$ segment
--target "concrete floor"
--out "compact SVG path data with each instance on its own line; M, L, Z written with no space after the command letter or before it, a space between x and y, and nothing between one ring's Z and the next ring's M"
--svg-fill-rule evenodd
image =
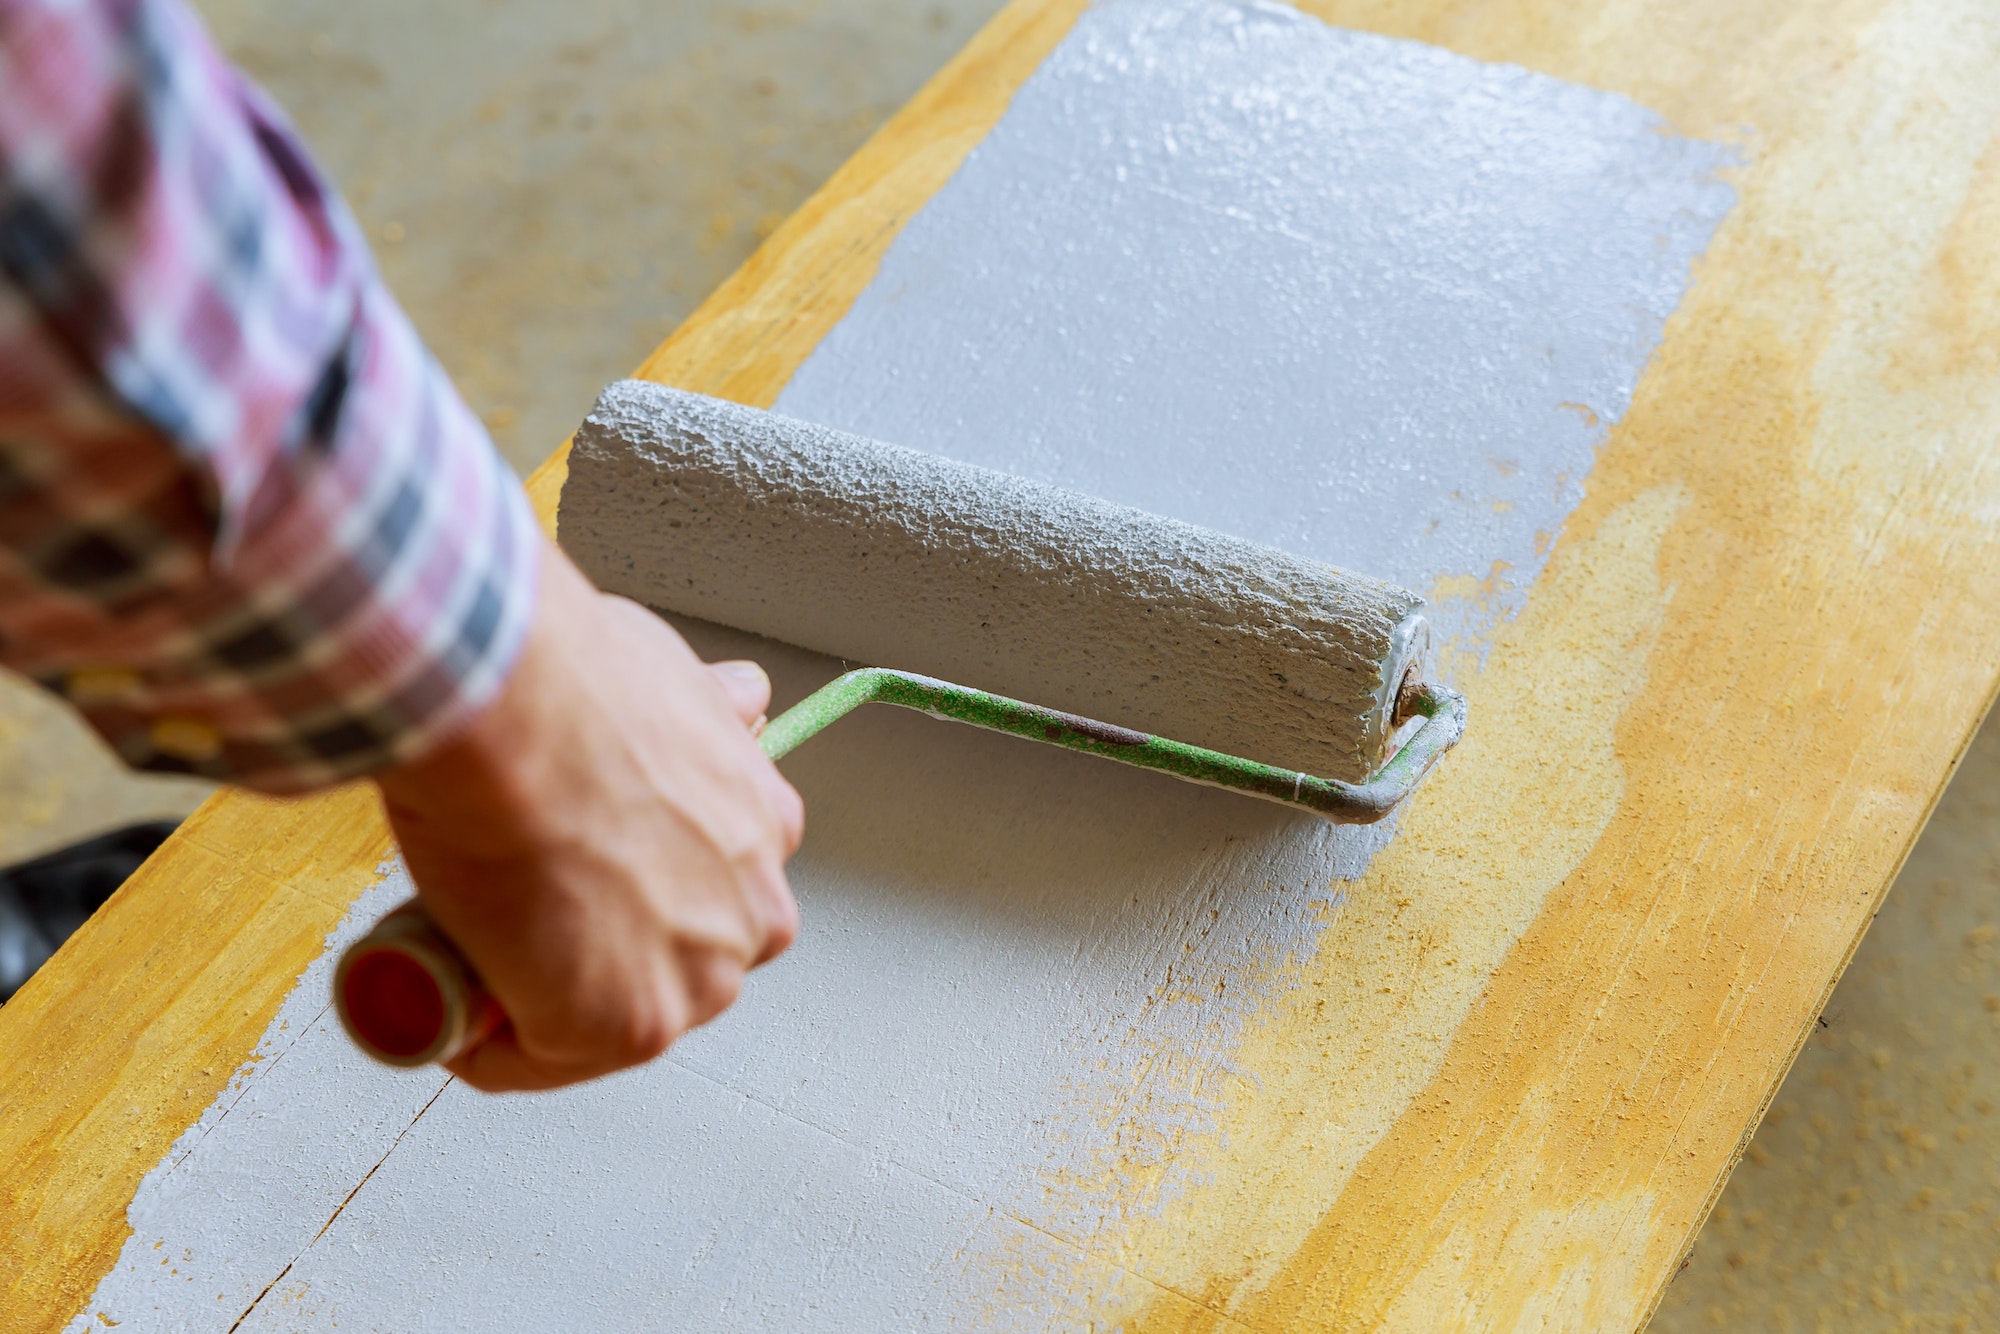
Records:
M630 368L979 26L998 0L656 0L197 0L225 49L290 109L374 238L384 273L509 458L525 471L571 430L603 383ZM1756 1140L1655 1321L1653 1330L1970 1330L2000 1327L2000 824L2000 725L1975 745ZM24 686L0 677L0 861L15 860L120 822L189 810L204 792L199 783L129 778L65 713Z

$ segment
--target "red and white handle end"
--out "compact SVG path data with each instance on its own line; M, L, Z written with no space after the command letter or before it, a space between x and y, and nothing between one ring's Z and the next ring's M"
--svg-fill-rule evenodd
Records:
M361 1049L384 1063L405 1068L447 1062L487 1039L505 1023L505 1013L484 988L475 970L427 916L420 902L412 899L399 906L343 952L334 977L334 1003L345 1030Z

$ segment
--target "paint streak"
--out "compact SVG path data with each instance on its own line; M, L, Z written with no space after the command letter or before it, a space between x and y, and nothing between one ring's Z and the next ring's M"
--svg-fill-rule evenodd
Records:
M1654 661L1675 664L1617 719L1615 746L1627 790L1619 812L1496 972L1433 1079L1302 1240L1252 1282L1233 1247L1205 1257L1208 1305L1253 1328L1602 1330L1641 1322L1814 1013L1938 788L1922 717L1976 718L1988 680L1933 677L1917 647L1973 634L1991 644L2000 606L1951 570L1989 547L2000 461L1977 443L1978 424L2000 420L1992 347L1967 338L2000 303L2000 259L1990 243L1999 101L2000 15L1972 5L1881 5L1873 22L1825 23L1852 44L1807 54L1788 78L1762 67L1768 46L1746 39L1737 68L1722 53L1703 88L1759 91L1753 106L1720 98L1697 118L1758 117L1760 161L1628 418L1615 432L1550 569L1660 486L1682 487L1687 509L1659 547L1658 576L1676 592L1656 632ZM1465 869L1509 893L1516 873L1506 853L1472 858ZM1136 1329L1211 1328L1156 1305Z
M1099 1236L1098 1251L1218 1311L1235 1311L1234 1296L1267 1288L1339 1198L1363 1159L1437 1078L1452 1036L1520 935L1595 844L1624 797L1623 772L1613 745L1616 722L1644 684L1653 643L1670 596L1655 572L1660 546L1687 502L1675 488L1663 487L1621 506L1589 539L1565 546L1519 617L1502 625L1469 688L1478 726L1417 794L1400 836L1379 854L1321 937L1316 955L1286 974L1283 989L1249 1025L1234 1057L1255 1080L1242 1082L1214 1134L1182 1143L1190 1174L1204 1180L1123 1231ZM1122 1189L1133 1168L1122 1165L1099 1189ZM1510 869L1499 882L1476 869L1496 862ZM1552 706L1550 682L1560 680L1560 703Z

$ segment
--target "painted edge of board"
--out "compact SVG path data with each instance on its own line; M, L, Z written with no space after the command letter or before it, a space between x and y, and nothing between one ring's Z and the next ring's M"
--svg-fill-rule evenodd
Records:
M61 1329L109 1271L129 1233L124 1211L142 1179L231 1084L349 902L376 879L375 868L389 852L389 835L372 786L348 784L311 798L284 800L233 790L219 793L200 806L0 1013L0 1086L17 1093L0 1124L0 1213L7 1220L0 1232L0 1330Z

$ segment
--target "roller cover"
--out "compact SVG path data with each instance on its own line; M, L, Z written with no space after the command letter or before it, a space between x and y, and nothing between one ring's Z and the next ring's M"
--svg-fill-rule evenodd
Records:
M770 636L860 664L897 667L1320 776L1360 781L1385 758L1393 693L1428 645L1416 594L1232 537L1055 487L650 383L626 381L608 387L576 436L559 511L560 543L599 586L650 605Z

